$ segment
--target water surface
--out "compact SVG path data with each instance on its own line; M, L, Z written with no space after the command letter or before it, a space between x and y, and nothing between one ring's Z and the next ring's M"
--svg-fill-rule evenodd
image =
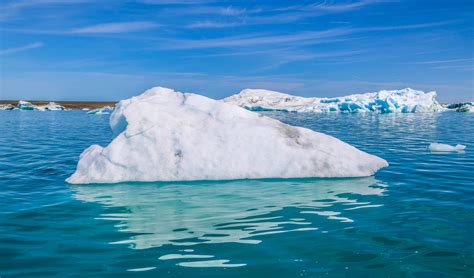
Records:
M74 171L79 154L91 144L106 145L112 138L107 115L88 115L82 111L39 112L35 111L0 111L0 277L29 276L59 277L76 276L111 276L192 277L196 276L263 277L328 276L365 277L369 275L387 277L470 277L474 274L473 255L474 115L466 113L410 114L305 114L270 112L264 114L283 121L333 135L363 150L384 158L391 164L373 177L352 179L310 179L229 181L221 182L125 183L114 185L69 185L63 181ZM466 151L457 153L433 153L426 149L430 142L467 145Z

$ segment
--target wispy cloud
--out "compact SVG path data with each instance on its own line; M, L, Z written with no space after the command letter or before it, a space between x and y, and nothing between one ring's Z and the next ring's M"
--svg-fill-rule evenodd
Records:
M84 35L107 34L115 34L136 32L149 30L159 27L163 25L148 21L135 21L133 22L114 22L91 25L73 28L65 29L50 30L46 29L20 29L0 28L0 32L29 33L34 34L57 35Z
M144 4L159 5L198 5L212 3L217 1L215 0L139 0L137 1Z
M274 63L258 69L258 71L273 69L277 68L290 63L316 60L323 61L329 58L333 59L338 58L345 58L352 57L356 55L362 54L366 52L365 50L355 50L353 51L338 51L316 52L288 51L278 52L272 54L274 58L275 62Z
M473 61L473 58L459 58L457 59L437 60L424 61L418 62L413 62L413 64L442 64L455 63L462 62Z
M474 65L470 64L472 65L455 65L437 66L433 67L433 69L442 70L458 70L469 71L473 71L474 69Z
M65 5L78 4L94 2L94 0L14 0L12 1L6 1L0 4L0 20L6 20L16 16L21 10L27 8L31 8L39 6L56 5Z
M155 23L148 21L139 21L137 22L128 22L110 23L106 23L88 26L70 30L70 31L66 33L77 34L93 34L114 33L124 33L131 32L142 31L158 27L159 25Z
M300 45L306 45L333 42L337 42L341 40L348 40L348 35L370 32L381 31L387 31L411 29L421 29L447 25L453 23L453 21L444 21L442 22L436 22L407 25L381 26L353 28L349 27L335 28L319 31L309 31L287 34L279 35L260 33L256 33L245 35L195 40L197 39L170 39L162 40L163 44L162 49L198 49L215 48L238 47L243 47L269 45L279 45L292 44L293 46Z
M341 2L337 3L324 1L325 2L315 4L311 4L306 6L303 6L302 9L311 10L316 10L332 12L340 12L349 11L361 8L365 6L389 2L395 2L397 1L389 0L360 0L362 1L348 2Z
M281 24L299 21L310 18L337 13L348 12L372 5L389 2L396 2L396 0L362 0L358 1L342 2L324 1L319 3L304 5L297 5L265 9L256 9L256 11L264 11L268 13L250 16L248 13L244 14L245 24L249 25L268 24Z
M371 31L383 31L400 30L419 29L450 25L459 21L454 20L450 20L448 21L444 21L432 22L416 24L401 25L387 26L376 26L363 28L359 28L356 30L360 32Z
M43 47L45 45L41 42L35 42L22 46L13 48L1 49L0 51L0 55L3 55L15 53L26 51L32 49Z
M352 33L352 29L341 28L331 29L320 31L312 31L281 35L271 35L259 33L245 36L237 36L198 40L166 40L163 49L200 49L209 48L232 47L246 47L259 45L278 44L284 44L310 41L312 43L323 42L322 40L339 36Z
M337 3L325 1L321 3L305 5L298 5L278 7L266 7L261 5L252 7L225 6L205 5L198 5L190 6L185 9L179 8L175 8L165 9L166 13L176 15L184 15L188 14L205 16L203 15L224 16L234 19L230 21L221 21L214 19L207 19L203 21L192 22L186 26L189 28L224 28L248 25L258 25L281 24L299 21L310 18L329 14L347 12L371 5L388 2L395 2L392 0L358 0L360 1L339 2Z
M262 9L258 8L253 9L245 8L234 6L217 6L207 5L205 6L198 6L190 7L186 9L176 10L177 9L172 10L168 10L168 12L172 11L176 13L183 14L190 14L211 15L234 16L240 16L238 15L257 13L262 11Z
M223 22L204 20L206 21L198 21L187 25L188 28L203 28L201 29L210 28L208 29L215 28L219 28L234 27L238 26L245 25L245 21L227 22Z

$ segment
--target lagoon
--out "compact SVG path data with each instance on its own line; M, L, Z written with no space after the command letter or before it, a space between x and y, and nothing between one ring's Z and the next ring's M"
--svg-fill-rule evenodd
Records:
M368 271L375 276L454 277L470 277L474 274L473 217L474 153L474 114L449 112L440 113L384 114L369 113L351 114L330 113L324 114L269 112L262 113L290 124L301 126L332 135L365 151L386 159L391 165L379 171L374 177L351 179L285 179L191 182L124 183L112 185L70 185L64 181L74 170L80 153L91 144L107 145L114 137L108 125L108 115L89 115L83 111L0 111L0 271L0 276L112 276L193 277L199 274L212 277L225 275L231 277L366 276ZM467 145L466 151L447 153L430 152L427 147L432 142Z

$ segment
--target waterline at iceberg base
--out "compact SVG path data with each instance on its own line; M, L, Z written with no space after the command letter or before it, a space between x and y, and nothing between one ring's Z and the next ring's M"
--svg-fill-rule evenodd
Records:
M67 181L71 183L114 183L128 181L224 180L274 178L331 177L359 177L372 175L379 169L389 165L385 160L362 151L331 136L300 127L291 126L274 119L247 110L240 107L192 93L180 93L167 88L155 87L136 97L120 101L110 118L110 126L119 135L105 148L94 144L81 154L76 171Z

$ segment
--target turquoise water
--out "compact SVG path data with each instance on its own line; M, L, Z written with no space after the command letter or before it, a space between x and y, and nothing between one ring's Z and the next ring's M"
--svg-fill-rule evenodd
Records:
M88 115L82 111L37 112L33 111L0 111L0 276L88 277L92 276L211 277L223 276L232 277L368 277L471 277L474 273L473 237L474 233L473 193L474 181L474 114L462 113L414 114L303 114L272 112L264 113L286 122L325 132L389 161L390 166L377 173L375 177L352 179L311 179L169 183L127 183L115 185L69 185L63 181L73 172L80 153L91 144L106 145L112 138L107 116ZM467 145L466 151L459 153L432 153L426 149L430 142Z

